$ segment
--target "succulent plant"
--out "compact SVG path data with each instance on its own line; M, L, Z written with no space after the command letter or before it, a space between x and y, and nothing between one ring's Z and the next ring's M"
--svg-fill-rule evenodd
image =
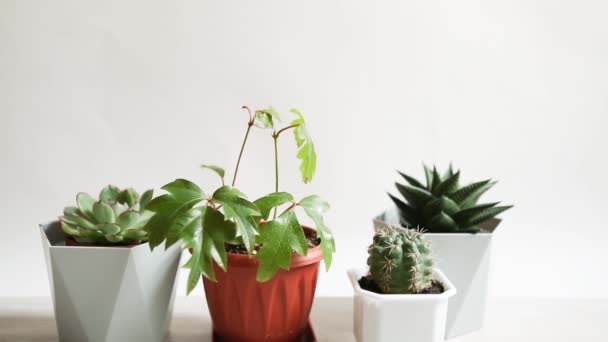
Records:
M143 228L154 213L145 210L148 203L151 199L153 194L152 190L145 191L141 197L131 188L121 190L115 186L109 185L102 190L97 201L87 193L81 192L76 197L77 207L69 206L64 209L64 215L59 217L64 233L81 243L90 243L98 245L131 244L147 241L148 234Z
M386 228L377 231L373 239L373 244L368 247L369 256L367 261L371 278L385 294L415 294L431 288L434 279L433 274L434 261L431 254L430 242L419 231L411 229L404 229Z
M478 204L479 198L497 182L490 180L476 182L462 187L459 185L460 171L454 172L451 165L442 177L434 166L432 170L424 166L426 177L426 185L404 173L400 173L408 184L402 184L396 183L396 187L406 201L400 199L390 194L389 195L399 209L403 225L410 227L420 227L429 232L453 232L476 233L481 231L480 225L513 206L498 206L499 202Z

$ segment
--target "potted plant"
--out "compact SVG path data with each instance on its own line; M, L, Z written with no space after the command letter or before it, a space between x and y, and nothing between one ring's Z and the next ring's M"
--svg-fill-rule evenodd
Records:
M354 289L354 323L355 335L358 342L414 341L419 342L436 342L444 340L448 301L456 293L456 289L441 271L435 267L430 241L423 236L421 232L416 230L385 226L377 231L368 250L368 268L350 270L348 274Z
M301 113L293 108L291 112L297 116L288 126L275 129L275 123L281 119L274 109L251 110L244 105L249 114L246 133L240 150L231 184L225 185L225 172L221 167L202 164L202 168L214 171L221 178L221 186L209 194L188 180L178 179L162 187L167 193L152 200L148 206L155 214L146 226L152 249L164 241L168 248L181 239L192 254L185 266L190 269L186 292L191 292L202 276L215 337L232 341L292 341L307 332L308 318L314 296L320 260L324 258L326 269L330 266L335 247L334 239L322 216L330 205L315 194L296 201L291 194L279 191L278 139L287 131L293 130L298 149L297 156L301 161L300 170L305 183L312 179L316 166L316 153ZM253 126L271 130L274 146L275 191L251 202L235 185L240 163L250 131ZM297 210L302 210L316 225L315 229L300 225Z
M162 341L166 334L171 314L175 290L174 283L182 250L177 245L165 251L161 249L152 252L146 243L148 235L143 228L152 214L145 209L153 195L151 189L140 196L134 189L121 190L111 185L102 190L97 201L83 191L76 196L77 207L67 206L58 221L40 225L41 233L52 293L59 338L63 342L142 341Z
M384 213L375 219L376 228L386 225L401 225L405 227L420 227L425 229L426 235L433 243L440 267L453 282L458 289L458 294L451 299L448 314L446 333L447 339L480 329L483 325L487 295L491 240L493 233L500 221L496 216L513 206L500 206L498 202L478 204L480 197L496 183L490 179L468 184L464 186L460 186L460 171L454 171L451 165L442 176L435 167L431 169L425 166L426 184L406 174L401 173L407 184L395 184L404 199L388 194L397 207Z

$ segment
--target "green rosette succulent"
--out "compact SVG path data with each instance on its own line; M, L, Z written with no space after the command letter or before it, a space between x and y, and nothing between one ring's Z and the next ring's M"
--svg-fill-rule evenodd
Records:
M152 190L145 191L141 196L132 188L122 190L115 186L109 185L102 190L97 201L87 193L81 192L76 197L77 207L69 206L64 209L64 215L59 217L63 232L78 242L99 245L134 244L147 241L148 237L147 233L143 228L154 213L146 210L146 206L152 198L153 194Z
M369 256L367 261L371 278L385 294L415 294L420 293L432 287L434 262L431 251L430 242L418 231L410 229L397 229L388 228L379 230L374 236L373 242L368 249Z
M438 173L436 168L431 169L424 166L426 180L425 184L406 174L400 173L408 184L396 183L396 187L406 201L404 201L390 194L389 195L400 211L402 224L408 227L419 227L430 233L477 233L482 230L480 225L512 207L512 206L499 206L500 202L478 204L480 197L496 183L490 179L469 184L465 186L460 186L460 171L454 172L451 164L449 168L442 176Z

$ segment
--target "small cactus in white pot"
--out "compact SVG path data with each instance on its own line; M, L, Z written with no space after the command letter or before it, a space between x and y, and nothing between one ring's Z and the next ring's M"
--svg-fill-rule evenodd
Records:
M358 342L377 342L400 341L435 342L443 341L447 312L448 298L455 294L456 290L442 272L434 267L431 244L419 230L386 227L376 232L368 251L368 268L349 270L349 277L355 290L354 305L354 319L355 335Z

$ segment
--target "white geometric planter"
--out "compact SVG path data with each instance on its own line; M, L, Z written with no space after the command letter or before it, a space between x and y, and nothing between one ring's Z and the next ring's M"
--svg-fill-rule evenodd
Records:
M424 342L438 342L444 340L448 303L448 299L456 294L454 286L441 271L434 269L435 279L443 285L445 291L440 294L379 294L361 289L358 282L360 278L368 274L368 268L349 270L348 274L354 289L354 330L357 342L393 342L401 341Z
M453 283L458 290L458 294L450 299L449 305L445 339L448 339L479 330L483 327L485 316L487 300L491 250L492 233L500 221L495 219L489 222L483 227L487 232L474 234L460 233L428 233L424 235L431 240L437 265ZM400 221L397 209L393 208L379 216L373 221L376 227L386 224L400 226Z
M175 289L175 281L181 254L181 247L177 244L165 251L162 245L151 252L148 243L130 247L92 247L64 246L64 235L57 220L56 221L48 224L40 225L41 234L52 294L59 339L63 342L107 342L124 341L135 342L162 341L166 335L171 316Z

